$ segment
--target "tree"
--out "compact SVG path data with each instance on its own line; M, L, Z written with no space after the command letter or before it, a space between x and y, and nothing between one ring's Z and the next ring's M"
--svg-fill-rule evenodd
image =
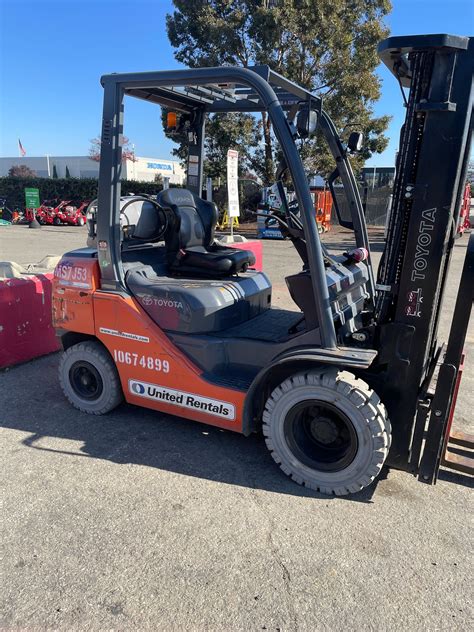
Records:
M53 166L53 176L52 174L53 179L58 179L58 177L57 168L55 164Z
M224 65L228 64L246 66L257 64L268 64L272 69L323 97L325 109L332 118L343 139L356 128L364 132L365 142L362 157L357 160L358 165L371 155L383 151L388 141L384 134L390 117L374 117L373 105L380 95L380 81L374 72L379 60L376 51L377 43L389 33L382 20L392 8L389 0L275 0L173 0L176 10L167 16L167 32L177 60L191 67ZM264 140L264 150L255 153L264 182L271 183L275 174L276 147L267 113L262 113L259 128ZM317 138L304 143L303 155L306 167L311 172L326 175L331 168L328 148ZM213 141L219 145L219 136Z
M122 162L129 161L134 162L138 161L135 155L134 149L130 142L128 138L124 136L122 142ZM96 162L100 162L101 148L101 137L96 137L90 140L89 155L90 159Z
M214 179L225 177L226 171L227 150L234 149L239 150L239 160L241 168L251 169L260 175L260 162L256 158L256 153L261 139L260 126L252 115L238 113L216 114L206 117L206 127L204 173L205 177L210 177ZM166 124L168 109L162 106L162 121L165 135L177 143L177 147L172 150L173 155L185 163L187 156L187 139L185 131L169 131Z
M214 179L225 178L227 171L227 153L230 148L239 151L239 166L241 171L256 168L255 152L261 139L260 130L253 116L237 113L229 114L216 114L209 118L206 127L206 159L204 168L206 176Z
M35 171L30 168L26 165L13 165L8 172L8 177L27 178L33 178L37 175Z
M474 189L474 160L470 160L468 164L467 171L467 182L469 182Z
M65 175L66 179L72 178L71 177L68 166L66 164Z

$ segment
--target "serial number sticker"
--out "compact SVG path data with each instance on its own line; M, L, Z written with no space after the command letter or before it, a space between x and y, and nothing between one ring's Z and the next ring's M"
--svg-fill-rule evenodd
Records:
M108 328L100 327L99 329L100 333L119 337L132 340L143 342L149 342L149 337L139 335L134 333L124 332Z
M67 281L71 281L86 282L88 279L88 269L78 266L74 266L69 263L61 263L56 266L55 272L55 276L62 280Z
M133 366L140 366L148 369L166 373L170 373L170 365L168 360L162 360L159 358L137 354L137 353L120 350L114 350L114 358L116 362Z
M235 420L235 406L231 403L202 396L196 394L173 389L156 384L130 379L128 383L130 393L136 396L170 404L183 408L194 410L199 410L213 416L224 418L230 420Z

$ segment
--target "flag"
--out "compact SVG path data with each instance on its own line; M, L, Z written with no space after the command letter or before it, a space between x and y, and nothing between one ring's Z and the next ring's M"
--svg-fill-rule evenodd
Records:
M24 157L26 154L26 152L21 143L20 139L18 139L19 152L22 157Z

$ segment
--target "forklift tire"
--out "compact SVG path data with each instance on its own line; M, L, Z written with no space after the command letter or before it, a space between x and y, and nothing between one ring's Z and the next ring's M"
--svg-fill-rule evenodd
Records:
M61 387L65 396L73 406L83 412L96 415L106 414L118 406L123 401L123 394L117 369L107 350L97 341L89 340L72 346L65 351L61 358L59 368L59 378Z
M297 483L327 495L344 495L357 492L370 485L380 472L389 450L391 439L391 427L385 408L376 394L366 383L347 372L331 369L299 373L285 380L274 389L267 401L263 415L263 431L268 449L281 469Z

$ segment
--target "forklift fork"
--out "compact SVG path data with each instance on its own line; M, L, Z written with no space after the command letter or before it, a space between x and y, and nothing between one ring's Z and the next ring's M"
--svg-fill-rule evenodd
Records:
M446 451L441 461L441 465L449 469L474 476L474 435L461 432L462 431L453 431L449 438ZM459 449L459 446L466 449L463 450Z
M474 437L451 428L464 362L464 345L470 318L473 298L474 252L474 232L469 240L454 311L450 333L445 355L440 368L434 396L430 405L431 413L419 470L419 480L431 484L436 482L440 465L465 473L474 475ZM461 452L460 447L468 450Z

